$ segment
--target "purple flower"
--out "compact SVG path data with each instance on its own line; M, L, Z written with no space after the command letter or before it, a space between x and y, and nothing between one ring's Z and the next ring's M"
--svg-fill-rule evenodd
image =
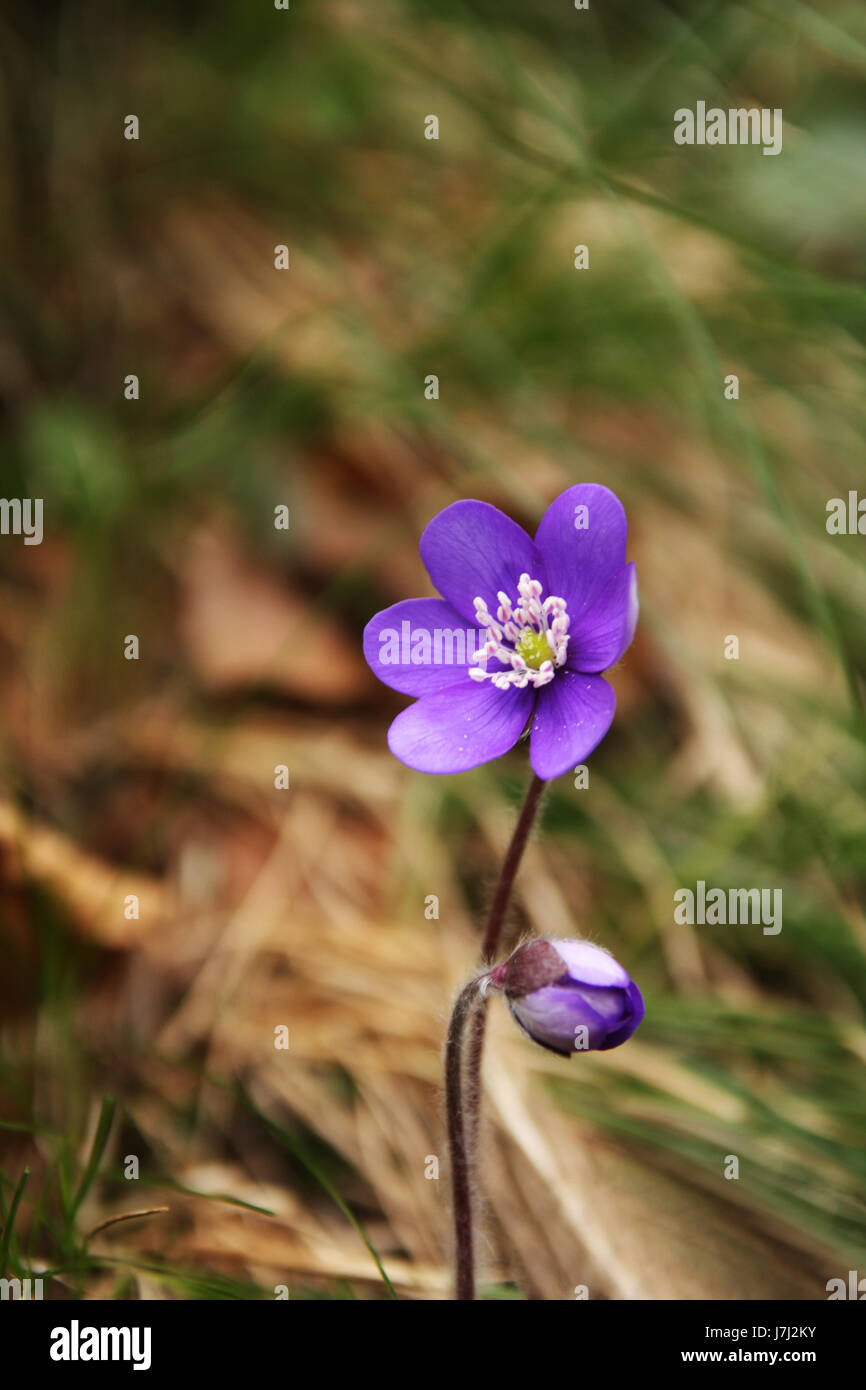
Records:
M508 960L490 972L490 985L503 991L516 1022L535 1042L566 1057L583 1050L608 1050L623 1043L633 1034L645 1015L642 994L621 965L603 948L578 939L534 939L519 947Z
M420 554L441 598L409 599L378 613L364 629L364 652L371 669L387 686L419 699L395 718L387 737L392 753L414 769L440 775L468 770L508 752L531 724L530 764L541 779L555 778L585 760L611 727L616 694L600 674L619 660L633 638L638 610L635 566L625 562L627 522L620 500L602 485L580 484L567 489L548 508L533 539L516 523L492 505L473 500L456 501L433 518L421 536Z

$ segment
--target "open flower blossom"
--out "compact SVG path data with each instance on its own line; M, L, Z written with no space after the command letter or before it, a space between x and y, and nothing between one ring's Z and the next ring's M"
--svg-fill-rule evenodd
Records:
M531 727L530 762L540 779L555 778L583 761L606 735L614 716L616 694L601 674L619 660L633 638L638 612L636 568L625 561L627 524L621 501L605 486L581 483L566 490L548 507L533 538L495 506L476 500L457 501L433 517L421 536L419 553L441 598L406 599L375 615L364 631L364 652L371 669L388 687L419 698L393 721L388 738L390 749L402 762L419 771L442 774L464 771L503 755Z
M503 963L492 970L488 977L488 987L502 989L516 1023L537 1043L566 1057L583 1050L610 1050L629 1039L645 1016L642 994L623 967L604 948L579 939L536 939L524 943Z

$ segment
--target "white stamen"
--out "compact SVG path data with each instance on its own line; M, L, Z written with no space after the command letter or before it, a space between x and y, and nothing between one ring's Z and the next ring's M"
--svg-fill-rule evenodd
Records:
M469 673L472 679L479 682L489 678L496 688L504 690L511 688L523 689L530 685L538 689L553 680L557 670L565 663L569 639L568 632L570 620L565 599L552 594L542 601L543 585L524 572L518 580L519 601L515 606L504 590L497 593L499 603L496 619L491 616L484 598L476 597L474 603L477 624L488 632L487 640L470 659L473 668ZM538 669L530 667L519 649L523 638L530 633L545 638L552 654L552 659L544 660ZM480 669L479 663L485 664L494 658L503 669L490 671Z

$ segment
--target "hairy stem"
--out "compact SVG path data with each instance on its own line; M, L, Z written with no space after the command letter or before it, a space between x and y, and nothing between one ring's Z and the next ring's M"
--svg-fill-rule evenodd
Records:
M515 879L540 803L547 782L535 775L529 786L503 865L488 917L482 944L482 962L486 965L492 964L496 954ZM486 1025L486 1010L479 1010L472 1019L472 1029L467 1048L467 1059L465 1068L467 1100L467 1130L466 1139L470 1152L476 1152L481 1110L481 1072Z
M456 1269L455 1298L462 1301L475 1299L472 1170L480 1119L481 1095L481 1071L487 1008L476 1006L486 1001L479 985L487 978L485 974L472 981L459 996L451 1020L446 1048L446 1096L452 1179ZM529 788L507 852L488 917L482 943L482 963L489 967L496 954L514 882L546 783L535 775ZM470 1026L465 1065L463 1059L463 1035L468 1021Z
M470 981L458 997L450 1021L446 1045L445 1073L447 1118L451 1168L455 1246L455 1300L470 1301L475 1297L474 1281L473 1193L472 1188L472 1147L467 1135L468 1128L474 1136L477 1126L473 1119L467 1127L466 1101L477 1111L477 1085L470 1085L464 1098L463 1073L463 1037L466 1024L470 1016L483 1017L486 1011L482 1006L483 996L480 991L481 978Z

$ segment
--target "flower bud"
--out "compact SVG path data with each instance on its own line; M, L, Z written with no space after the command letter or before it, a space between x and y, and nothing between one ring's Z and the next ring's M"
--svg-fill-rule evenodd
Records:
M623 968L607 950L586 941L574 939L534 939L520 946L507 961L496 967L489 976L491 986L502 990L516 1022L535 1042L565 1057L576 1051L612 1049L628 1039L644 1017L644 1005L641 993Z

